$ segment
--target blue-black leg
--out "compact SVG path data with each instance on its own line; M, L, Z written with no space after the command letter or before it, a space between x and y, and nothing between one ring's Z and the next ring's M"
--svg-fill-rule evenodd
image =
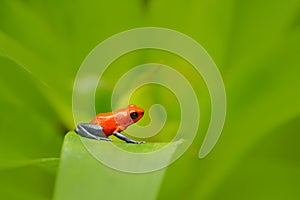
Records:
M100 140L113 141L105 135L102 127L96 124L84 123L80 123L75 130L76 133L83 137L99 140Z
M129 138L125 136L118 132L114 133L114 135L115 136L120 139L128 143L139 144L143 144L147 142L143 141L136 141Z

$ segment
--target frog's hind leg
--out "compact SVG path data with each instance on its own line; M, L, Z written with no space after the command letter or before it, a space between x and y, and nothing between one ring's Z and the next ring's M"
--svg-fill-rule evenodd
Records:
M103 131L103 127L100 126L96 124L85 123L81 123L76 127L75 132L78 134L83 137L99 140L100 140L113 141L105 135Z
M136 141L129 138L125 136L118 132L114 133L114 135L115 136L120 139L128 143L139 144L143 144L147 143L144 141Z

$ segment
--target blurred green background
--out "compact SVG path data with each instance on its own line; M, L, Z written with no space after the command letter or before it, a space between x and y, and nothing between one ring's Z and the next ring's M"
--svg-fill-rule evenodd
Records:
M300 93L300 0L273 1L211 0L162 1L154 0L104 1L90 0L86 1L54 0L49 1L27 0L0 0L0 111L1 115L0 164L0 199L52 199L64 135L70 130L74 128L72 112L72 88L76 73L85 57L97 44L116 33L137 27L154 26L169 28L179 31L193 38L205 48L214 60L222 74L226 89L228 103L226 123L220 139L211 153L204 159L200 160L197 155L210 119L210 106L209 95L201 77L195 74L193 68L183 59L170 53L156 50L144 50L132 52L117 59L105 73L98 88L95 101L97 112L110 111L110 96L114 85L124 72L136 65L151 62L161 63L170 66L184 74L191 82L198 96L201 115L199 134L184 156L167 168L155 198L163 199L300 199ZM168 120L165 127L157 136L150 138L148 142L169 142L177 129L180 118L179 105L174 94L165 88L150 85L138 90L131 101L147 109L154 103L159 103L165 106L168 113ZM140 124L147 124L150 118L146 115ZM125 185L125 190L136 190Z

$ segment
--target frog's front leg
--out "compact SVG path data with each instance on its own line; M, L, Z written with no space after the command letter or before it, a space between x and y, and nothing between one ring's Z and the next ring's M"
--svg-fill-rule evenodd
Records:
M99 140L100 140L113 141L105 135L103 131L103 127L100 126L96 124L84 123L80 123L75 130L75 132L81 136L88 138Z
M113 135L122 140L128 143L139 144L143 144L147 142L144 141L136 141L129 138L125 136L118 132L115 132Z

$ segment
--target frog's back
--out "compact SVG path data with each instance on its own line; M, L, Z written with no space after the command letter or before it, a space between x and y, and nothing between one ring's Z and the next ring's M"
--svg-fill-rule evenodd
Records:
M110 113L101 113L96 116L90 123L95 124L97 124L102 127L104 132L107 136L112 135L117 128L117 125L115 120L112 114L112 112L108 112Z

